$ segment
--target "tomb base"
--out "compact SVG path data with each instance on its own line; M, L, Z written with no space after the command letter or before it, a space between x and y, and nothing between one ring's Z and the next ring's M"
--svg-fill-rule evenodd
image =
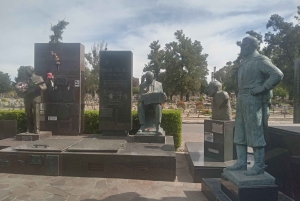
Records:
M52 132L50 131L40 131L38 134L34 133L21 133L16 135L16 140L19 141L33 141L46 139L52 136Z

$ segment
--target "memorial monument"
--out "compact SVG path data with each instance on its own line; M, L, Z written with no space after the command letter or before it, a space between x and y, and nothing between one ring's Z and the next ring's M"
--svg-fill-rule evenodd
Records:
M212 98L211 102L212 110L212 119L204 119L204 156L212 158L222 162L236 159L236 155L233 144L233 135L234 121L232 121L232 114L229 95L226 91L222 91L222 85L219 81L213 80L209 83L208 89L208 95Z
M24 99L25 110L27 122L27 133L34 133L38 134L40 131L40 112L41 96L41 92L47 89L46 85L42 77L35 74L34 72L34 68L32 67L26 67L25 71L27 78L21 82L18 82L15 87L16 90L18 95Z
M265 149L266 143L264 137L264 131L268 124L270 100L272 97L272 89L283 79L283 74L276 66L271 63L270 59L258 53L259 44L258 40L251 36L244 38L241 44L241 50L242 62L238 72L238 90L237 107L235 123L234 143L236 144L237 158L237 162L233 165L225 168L221 178L221 190L232 200L248 201L252 200L261 201L269 201L278 200L278 188L275 183L275 178L265 171ZM247 170L247 146L253 147L254 166ZM210 185L215 182L212 178L204 181L203 189L206 189ZM208 195L207 191L203 194ZM214 191L212 188L210 191Z
M166 101L166 96L164 92L163 93L162 83L158 82L159 81L154 80L154 74L148 70L145 75L146 81L140 84L139 91L139 97L138 114L139 122L141 126L137 134L151 134L164 136L165 134L164 130L161 128L162 110L162 104Z
M294 61L295 65L294 68L294 114L293 123L300 123L300 58L299 58Z

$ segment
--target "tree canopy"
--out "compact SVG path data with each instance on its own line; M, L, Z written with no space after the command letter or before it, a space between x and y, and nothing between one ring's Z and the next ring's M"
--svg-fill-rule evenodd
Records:
M51 23L51 31L53 31L53 35L49 35L50 39L49 43L61 43L62 39L63 30L64 30L69 23L64 20L60 21L57 21L59 22L55 25L53 27Z
M12 89L10 77L7 73L4 73L0 71L0 94L3 93L9 92Z
M200 88L202 81L207 79L205 77L208 73L207 64L207 60L208 55L202 53L203 49L200 42L196 40L192 41L189 37L185 36L182 30L179 30L174 33L174 35L177 40L166 44L164 49L160 49L159 41L158 40L151 43L149 47L150 47L151 51L147 58L151 61L145 66L144 71L152 71L155 75L157 79L162 82L164 87L164 91L170 96L177 94L180 94L180 99L183 100L184 95L188 101L190 93L200 92Z
M86 69L86 76L85 87L86 93L89 93L93 95L91 96L95 96L95 94L99 92L99 79L100 63L99 65L100 59L100 54L99 54L101 50L107 49L107 44L103 41L100 43L93 43L95 44L91 47L91 51L89 53L85 54L85 58L87 62L86 61L86 66L90 65L91 67L91 69Z

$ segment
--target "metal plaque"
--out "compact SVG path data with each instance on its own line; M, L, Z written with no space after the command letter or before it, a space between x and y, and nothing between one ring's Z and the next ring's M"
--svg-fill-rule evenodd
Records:
M212 124L212 132L216 133L223 134L223 124L213 123Z
M204 140L208 142L214 142L214 138L213 140L214 134L210 132L204 132Z
M42 155L30 155L30 165L44 165L44 156Z
M208 151L215 154L219 154L219 150L214 149L210 148L208 148Z
M51 121L57 121L57 116L48 116L48 120Z
M32 136L22 136L22 141L32 141Z
M109 131L117 130L121 130L128 131L132 129L132 115L131 111L132 95L132 65L133 67L132 58L133 56L131 51L100 51L100 83L99 87L100 95L100 112L99 129Z
M6 159L0 159L0 167L9 167L10 165L10 161Z
M59 174L59 155L46 155L46 175L53 176L58 176Z
M76 87L80 87L80 80L74 80L74 86Z

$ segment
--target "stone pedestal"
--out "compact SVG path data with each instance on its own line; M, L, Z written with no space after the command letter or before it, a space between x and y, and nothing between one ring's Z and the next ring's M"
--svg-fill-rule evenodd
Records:
M42 140L47 138L52 137L52 132L50 131L39 131L41 132L37 134L33 133L21 133L16 135L16 140L19 141L31 141Z
M209 120L204 120L204 156L207 157L217 160L222 162L236 159L236 153L233 142L234 125L234 121Z
M15 120L0 120L0 140L2 139L9 138L15 136L16 136L17 132L17 121Z
M161 143L165 144L166 142L166 137L164 136L155 135L155 132L151 133L149 131L149 134L138 134L134 135L134 142L147 143Z
M275 182L275 178L267 173L265 172L264 174L253 176L246 176L243 174L247 171L228 171L224 168L224 173L222 174L221 181L221 190L233 201L278 201L278 188Z

